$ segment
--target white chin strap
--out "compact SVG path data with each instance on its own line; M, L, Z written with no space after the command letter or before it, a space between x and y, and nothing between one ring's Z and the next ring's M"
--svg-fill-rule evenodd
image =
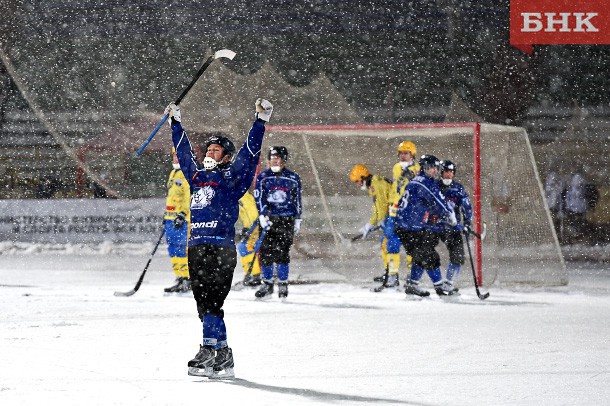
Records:
M271 166L270 168L272 172L276 173L280 172L281 168L280 166Z
M177 169L176 170L180 169L180 164L172 163L172 164L173 169Z
M451 185L452 181L452 179L442 179L443 184L447 186Z
M212 158L210 157L205 157L203 160L203 165L205 170L211 170L217 167L218 166L218 162Z

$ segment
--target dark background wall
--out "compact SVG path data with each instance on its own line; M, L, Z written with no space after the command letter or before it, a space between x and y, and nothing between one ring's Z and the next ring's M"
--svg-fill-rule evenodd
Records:
M10 0L2 2L0 29L2 48L14 65L18 76L27 84L31 97L73 145L105 132L108 122L132 119L143 112L160 111L187 84L208 49L231 48L240 56L226 65L244 76L257 71L267 60L291 84L302 87L323 72L357 112L368 122L436 122L446 120L452 101L459 100L485 122L525 126L533 143L547 143L564 137L576 117L585 111L589 120L587 136L598 137L610 115L610 46L537 46L532 57L509 46L509 0L336 1L294 1L274 0L258 3L235 0L216 1L56 0ZM0 153L9 165L17 165L15 157L5 158L17 149L34 148L47 163L63 158L55 140L38 120L4 68L0 64ZM579 138L581 132L569 133Z

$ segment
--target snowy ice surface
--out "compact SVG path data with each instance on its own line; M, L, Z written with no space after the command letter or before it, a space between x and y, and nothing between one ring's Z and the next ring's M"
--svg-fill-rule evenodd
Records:
M189 296L164 296L162 292L173 280L166 253L157 253L140 291L131 297L114 297L114 290L127 291L133 287L149 255L150 247L117 255L117 249L95 251L30 247L17 249L0 246L0 405L275 405L384 404L409 405L610 405L610 271L607 264L570 265L570 286L552 289L492 288L490 299L479 301L472 287L465 287L457 300L444 300L435 296L421 300L408 300L401 291L370 292L371 285L341 284L292 285L287 303L281 303L275 295L269 302L254 301L253 290L231 291L225 306L229 343L234 351L236 380L218 382L186 375L186 362L196 354L201 338L201 326L196 316L194 300Z

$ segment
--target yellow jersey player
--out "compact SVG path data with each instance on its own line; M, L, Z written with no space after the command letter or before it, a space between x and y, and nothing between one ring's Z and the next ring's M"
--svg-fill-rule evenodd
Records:
M242 230L240 234L241 241L237 244L237 248L245 275L242 284L244 286L256 286L261 285L261 268L255 250L255 245L260 235L260 228L258 225L258 219L259 215L255 200L251 192L247 192L239 201L239 211L238 220L242 226Z
M190 291L191 287L189 277L187 253L187 243L190 218L190 189L178 162L175 150L172 146L173 169L170 173L166 186L168 191L166 201L166 208L164 218L164 223L166 239L168 246L168 251L176 280L174 285L163 290L167 293L184 293Z
M400 241L394 230L395 217L397 212L399 199L403 194L410 180L419 172L420 166L414 159L417 150L415 144L409 141L404 141L399 144L397 149L399 162L395 164L392 170L393 178L390 200L389 216L384 229L384 235L386 239L386 245L389 268L387 270L386 275L376 277L374 281L383 282L382 288L385 287L398 286L398 276L400 264ZM410 270L411 261L411 257L407 255L407 270Z
M371 174L366 165L355 165L349 175L350 180L358 185L362 190L366 190L373 199L373 210L371 218L359 231L362 235L362 238L366 238L371 231L377 228L383 228L388 216L390 199L392 194L392 183L386 178L376 175ZM381 254L386 272L383 279L384 285L380 288L376 288L375 291L380 291L385 287L398 286L398 265L394 264L395 258L388 255L388 243L393 244L384 236L381 237ZM401 243L397 240L398 249Z

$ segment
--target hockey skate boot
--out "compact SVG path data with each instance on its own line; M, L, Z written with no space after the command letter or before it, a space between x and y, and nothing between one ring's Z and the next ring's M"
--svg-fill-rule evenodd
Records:
M187 278L182 278L182 280L178 288L177 293L187 293L191 291L191 283L189 279Z
M180 292L183 285L183 281L186 280L188 281L188 278L179 277L175 279L175 284L170 287L164 289L165 294L166 293L173 293ZM190 288L190 281L189 283L189 290Z
M418 282L412 281L413 280L408 280L405 285L405 293L408 295L414 295L422 297L426 297L430 295L430 293L426 290L422 289L418 286Z
M260 299L261 298L269 297L273 292L274 290L272 281L263 281L263 285L255 292L255 297Z
M278 296L280 299L284 299L287 298L288 294L288 283L286 282L279 282L278 285Z
M455 287L452 282L448 281L445 282L446 289L454 292L454 294L459 292L459 288Z
M438 296L451 296L455 294L456 292L447 283L443 282L434 285L435 290Z
M206 346L200 345L200 349L195 358L188 362L188 375L195 376L210 377L214 374L213 368L215 364L215 351L213 346Z
M243 284L244 286L251 287L260 286L262 283L261 274L256 274L258 275L247 275L244 277Z
M217 353L214 362L213 371L213 375L209 378L216 379L231 379L235 377L234 370L234 361L232 351L230 347L225 347L217 350Z
M398 287L400 282L399 281L398 274L388 274L388 277L386 282L385 280L384 286L385 288Z

